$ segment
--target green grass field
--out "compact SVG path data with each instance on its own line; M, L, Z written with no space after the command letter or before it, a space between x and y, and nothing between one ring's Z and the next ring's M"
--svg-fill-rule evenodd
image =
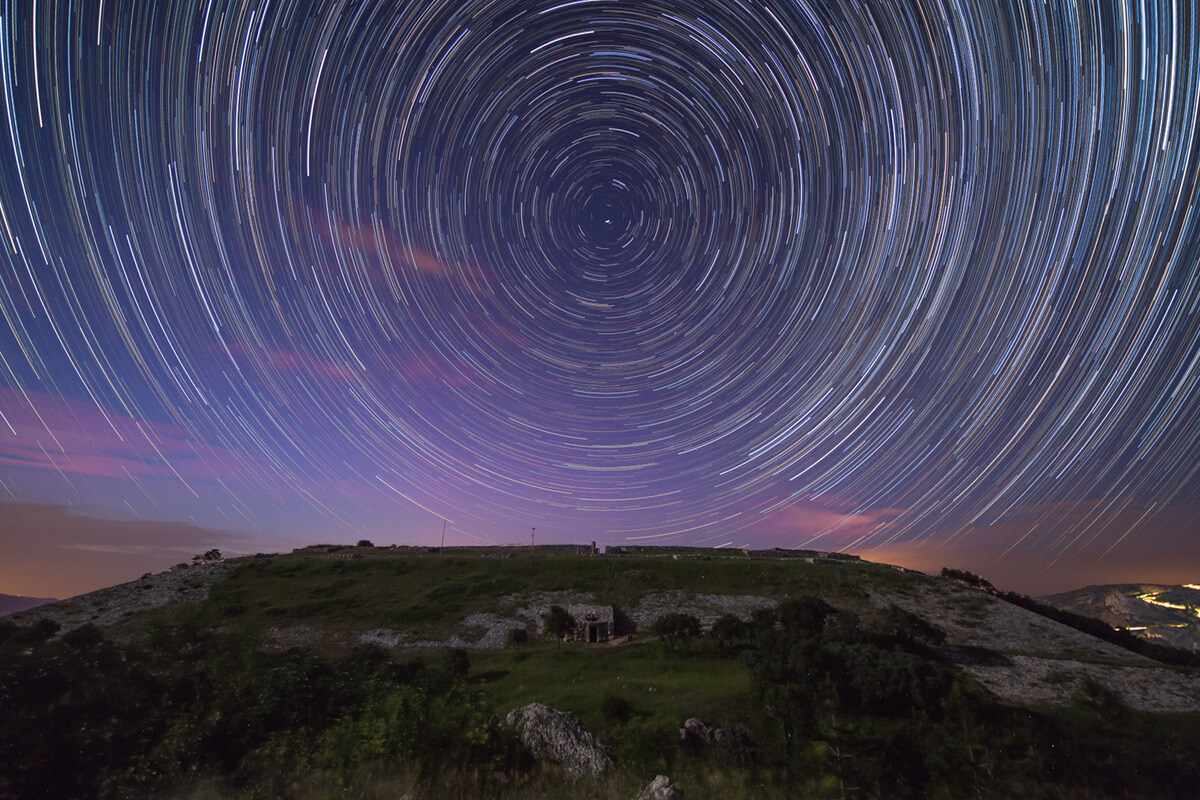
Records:
M216 584L198 613L208 621L240 622L252 629L302 622L323 626L382 627L411 630L428 639L445 634L470 613L495 609L500 598L547 592L591 593L596 601L628 607L647 594L675 590L716 594L749 594L778 597L814 594L855 606L877 591L896 593L923 576L903 575L886 566L859 563L811 564L796 559L600 557L537 553L497 558L446 552L417 554L363 548L356 559L335 559L319 555L300 554L241 560L226 580Z
M742 720L750 697L749 674L735 658L719 656L709 642L695 643L689 656L668 658L657 640L646 638L621 647L542 644L526 649L471 653L471 675L491 709L502 716L514 708L536 701L577 715L591 731L613 727L601 714L601 700L606 693L628 701L639 719L676 724L692 715L710 723Z

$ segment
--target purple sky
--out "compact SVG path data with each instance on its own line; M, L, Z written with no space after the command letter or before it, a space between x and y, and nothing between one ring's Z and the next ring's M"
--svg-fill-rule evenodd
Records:
M799 2L643 2L209 3L115 1L97 8L30 3L2 17L0 196L0 592L63 595L138 576L210 547L253 553L320 541L437 542L445 523L450 543L578 541L828 549L930 568L959 565L1034 594L1108 580L1196 580L1200 559L1200 40L1189 4L1028 4L1022 9L959 2L846 9Z

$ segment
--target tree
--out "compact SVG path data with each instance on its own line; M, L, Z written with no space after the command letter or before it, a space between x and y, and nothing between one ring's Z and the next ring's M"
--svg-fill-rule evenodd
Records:
M744 638L746 626L742 620L731 614L725 614L714 622L710 634L717 642L719 649L724 653L738 640Z
M218 562L222 560L222 556L218 548L213 548L200 555L195 555L191 558L193 564Z
M522 645L528 643L528 634L525 628L509 628L507 635L506 646L511 647L519 651Z
M671 613L658 618L651 627L651 632L659 636L669 654L675 654L677 644L682 644L684 650L689 649L691 639L700 635L701 631L699 620L694 616L682 613Z
M820 634L826 619L835 613L835 609L819 597L808 595L801 595L795 598L784 601L778 607L778 616L782 628L789 633L815 635Z
M542 617L546 633L555 637L560 641L567 635L574 632L575 626L574 618L564 609L560 606L552 605L546 614Z
M357 542L356 547L363 548L372 548L374 547L373 543L369 540L365 539L362 539Z

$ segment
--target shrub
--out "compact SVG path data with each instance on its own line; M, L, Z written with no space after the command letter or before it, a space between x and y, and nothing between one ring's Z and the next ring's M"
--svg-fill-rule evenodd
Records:
M464 650L457 648L452 648L445 653L440 662L439 668L443 673L456 679L464 678L468 674L470 667L470 660L468 655Z
M66 633L61 637L64 643L80 651L85 652L92 650L104 641L104 636L97 626L91 623L87 623Z
M785 601L778 606L778 617L784 630L792 633L819 634L823 627L826 619L835 613L835 609L819 597L808 595L804 595Z
M948 578L981 589L994 589L993 584L989 581L976 574L963 570L943 567L941 571L941 577Z
M884 639L891 643L907 644L914 643L937 645L943 644L945 640L945 633L921 617L893 604L888 604L877 626L877 630Z
M37 644L47 641L56 635L61 628L61 623L47 618L40 618L31 625L22 628L12 637L15 641L26 644Z
M507 631L506 646L518 650L527 643L529 638L526 628L512 628Z
M557 638L561 641L565 636L573 632L575 628L574 618L564 609L560 606L552 605L546 614L542 617L546 633Z
M724 736L715 741L715 750L719 761L724 764L737 769L745 769L754 763L757 759L757 753L750 730L744 724L736 723L724 727Z

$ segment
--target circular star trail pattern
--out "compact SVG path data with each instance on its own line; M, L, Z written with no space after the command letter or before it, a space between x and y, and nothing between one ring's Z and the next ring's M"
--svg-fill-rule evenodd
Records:
M1076 511L1068 529L1043 526L1035 536L1050 551L1088 539L1116 515L1196 502L1200 425L1200 286L1197 226L1199 57L1196 10L1187 3L975 3L635 2L109 2L40 2L9 3L2 14L4 119L12 146L3 153L3 376L10 389L78 399L129 417L179 426L197 442L243 456L212 499L254 515L255 504L299 486L306 504L337 520L349 496L371 506L418 508L493 539L535 524L545 531L686 542L742 542L792 509L829 509L867 542Z

